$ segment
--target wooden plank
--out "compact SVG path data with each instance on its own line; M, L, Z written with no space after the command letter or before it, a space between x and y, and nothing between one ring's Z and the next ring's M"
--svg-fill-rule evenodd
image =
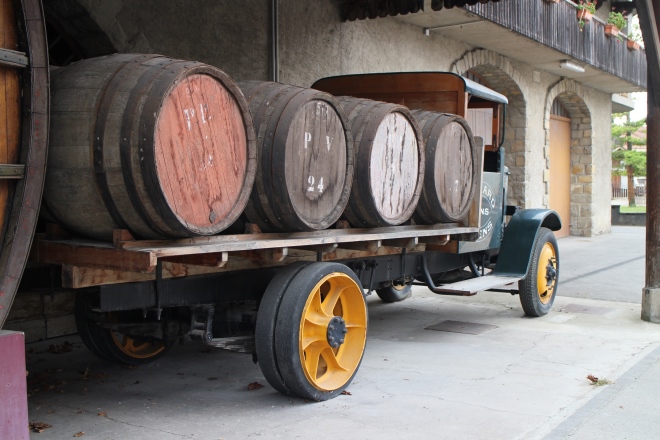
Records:
M437 252L458 253L458 240L451 240L444 244L426 244L426 251Z
M355 242L345 243L341 243L338 247L342 249L346 249L362 251L373 252L377 251L382 245L382 240L375 240L373 241Z
M185 265L189 265L211 267L222 268L227 264L229 257L228 252L221 252L217 253L189 255L170 257L166 257L161 260L166 261Z
M405 238L395 239L383 240L382 243L385 246L404 248L409 251L415 248L419 244L419 240L416 236L412 238Z
M478 233L478 227L462 227L455 223L445 224L401 226L392 227L372 228L331 229L318 231L294 233L241 234L235 235L195 237L178 240L148 240L122 243L123 249L139 252L153 252L158 257L213 252L226 252L319 245L339 243L352 243L366 241L447 235ZM104 246L103 242L85 241L79 240L66 242L78 246Z
M445 245L450 241L450 236L448 235L443 235L445 236L426 237L420 238L419 241L428 245L434 245L438 246Z
M154 272L146 273L70 265L62 265L62 283L63 287L76 289L94 286L137 282L156 281L156 276ZM245 270L282 266L285 262L268 261L233 257L228 259L227 263L221 267L185 264L169 261L163 261L163 278L173 278ZM307 252L286 259L286 264L297 261L316 261L316 255Z
M31 259L37 262L49 264L62 264L137 272L153 272L157 261L155 253L146 251L134 252L115 248L111 246L89 246L40 240L33 244Z
M252 260L267 261L273 261L280 262L285 260L288 254L288 248L274 248L276 249L253 250L233 252L231 254L232 257L237 257L244 258Z

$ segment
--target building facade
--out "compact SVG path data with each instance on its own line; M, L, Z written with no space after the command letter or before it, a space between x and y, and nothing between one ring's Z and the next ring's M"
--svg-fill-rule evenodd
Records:
M117 0L55 0L44 3L51 47L51 64L64 65L78 59L113 53L158 53L177 58L197 60L220 67L236 80L272 80L308 87L319 78L344 74L403 71L450 71L474 78L509 98L505 144L510 175L508 194L510 203L527 208L551 207L561 213L571 235L590 236L610 231L611 151L610 127L614 93L646 90L646 61L643 51L626 50L626 44L603 34L604 22L611 5L604 1L594 20L579 29L575 4L569 1L511 0L453 7L452 1L394 0L382 1L360 0L278 0L203 0L192 2L177 0L144 0L136 2Z

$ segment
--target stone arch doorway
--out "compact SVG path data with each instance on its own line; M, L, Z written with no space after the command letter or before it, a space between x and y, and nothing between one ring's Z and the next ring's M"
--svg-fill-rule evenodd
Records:
M553 208L558 200L552 195L566 191L562 189L568 179L569 188L568 192L569 204L568 219L565 215L562 220L570 235L587 236L593 235L593 215L594 211L592 186L594 166L591 114L584 100L584 92L581 85L571 80L562 80L549 89L546 101L544 128L546 132L546 143L544 151L546 160L545 186L546 206ZM560 177L560 169L567 166L561 162L565 160L555 147L553 140L558 138L558 125L556 121L563 117L570 126L570 145L568 153L568 177ZM563 109L563 114L553 116L559 108Z
M560 98L555 98L551 110L550 120L549 175L548 185L549 191L549 207L558 213L563 222L561 230L553 232L558 239L570 235L570 214L571 192L570 188L571 182L571 162L570 158L571 144L571 123L570 114L562 104Z
M505 138L503 146L506 152L506 165L511 173L508 180L507 197L509 205L514 205L525 207L525 165L527 118L527 104L523 93L518 85L521 79L520 73L513 66L509 60L502 56L490 51L480 49L466 53L461 59L454 62L451 68L453 72L477 81L497 92L506 96L509 101L506 112Z

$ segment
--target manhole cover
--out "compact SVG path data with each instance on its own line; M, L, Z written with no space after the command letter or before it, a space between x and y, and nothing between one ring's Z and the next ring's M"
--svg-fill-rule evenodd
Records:
M562 307L559 311L570 313L578 313L592 315L600 315L604 316L616 310L615 309L603 307L590 306L575 304L569 304Z
M446 320L436 324L426 327L427 330L450 332L477 335L485 333L499 327L495 325L491 325L457 321Z

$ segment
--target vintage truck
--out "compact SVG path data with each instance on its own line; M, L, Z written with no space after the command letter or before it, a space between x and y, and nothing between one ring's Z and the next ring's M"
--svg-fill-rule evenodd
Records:
M93 131L60 121L76 113L68 107L85 101L68 99L76 81L57 71L53 78L52 131L49 175L60 183L47 182L43 216L51 222L34 240L31 262L61 268L61 287L78 289L75 306L76 322L81 339L93 353L109 360L133 364L148 362L163 355L178 340L188 338L209 345L253 354L268 382L280 392L315 400L326 400L337 396L350 384L362 361L369 326L365 296L375 291L385 303L406 300L414 285L423 285L439 295L473 295L486 289L519 294L525 314L540 317L549 311L556 295L560 259L553 231L562 227L557 213L543 209L520 209L506 204L507 173L503 144L507 98L479 84L454 74L434 72L352 75L321 79L308 90L272 83L239 84L250 105L255 131L247 129L244 144L261 143L256 169L250 151L241 157L246 176L256 176L255 191L244 217L233 216L234 225L222 234L175 238L148 237L161 220L148 220L152 228L133 226L131 218L116 220L130 227L102 228L102 218L84 208L86 218L69 203L68 193L89 189L83 178L95 179L101 189L82 198L112 197L112 166L100 162L112 160L112 151L99 152L98 144L111 131L115 100L110 94L134 79L148 98L127 98L131 118L142 101L148 109L172 108L172 115L182 114L181 130L212 121L208 105L196 103L179 109L179 101L152 101L153 93L169 90L157 81L142 81L140 75L171 75L185 68L191 85L205 74L227 83L227 79L205 67L144 55L116 55L91 65L97 75L116 72L100 89ZM405 220L388 220L395 209L393 190L378 200L380 180L401 178L400 159L378 153L379 122L389 120L387 130L404 130L386 138L415 149L410 170L416 182L399 182L397 192L411 196ZM60 161L53 139L70 139L92 135L90 153L80 161L94 164L94 172L73 176L71 153ZM291 212L309 206L335 190L335 202L325 204L331 220L304 220ZM197 229L196 218L214 223L220 210L216 209L180 223ZM78 221L86 220L92 239L77 235ZM160 171L139 164L128 178ZM119 208L127 200L115 200L110 217L129 216ZM125 117L117 130L145 126ZM353 182L353 187L332 185L332 175ZM337 136L342 139L343 156L334 156ZM133 202L148 191L138 188L128 195ZM285 120L289 120L285 136L273 127ZM235 110L248 122L247 107L238 105ZM284 95L288 100L278 109L271 104ZM238 184L236 200L248 197ZM87 60L67 69L87 69ZM133 135L115 135L121 145ZM343 117L331 95L337 98L346 113ZM67 127L77 130L64 136L56 134ZM362 191L369 190L373 200L364 201ZM137 155L142 160L172 160ZM143 239L134 239L137 230L144 230ZM331 116L332 104L340 116ZM371 156L364 158L367 142ZM178 75L171 84L182 84ZM117 161L128 159L117 152ZM186 217L179 210L173 218ZM281 143L285 153L275 151ZM135 218L146 218L142 211Z

